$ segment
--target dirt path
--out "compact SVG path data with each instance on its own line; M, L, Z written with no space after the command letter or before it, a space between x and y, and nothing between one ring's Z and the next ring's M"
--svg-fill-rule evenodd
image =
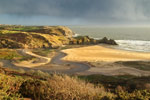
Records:
M24 49L22 50L18 50L19 53L23 55L29 55L37 58L37 61L33 60L27 61L22 61L18 63L14 63L16 62L12 63L16 66L25 67L31 68L44 65L49 63L51 60L51 58L41 56L33 53L29 50Z

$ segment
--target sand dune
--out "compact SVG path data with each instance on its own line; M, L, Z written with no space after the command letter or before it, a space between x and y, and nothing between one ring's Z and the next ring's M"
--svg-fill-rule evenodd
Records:
M134 61L143 60L150 60L150 53L146 53L134 52L129 51L119 50L108 48L102 46L96 45L97 46L92 46L77 48L75 48L63 50L63 52L67 54L67 56L63 58L63 60L74 61L86 61L90 62L103 61L115 62L116 61L132 61L136 60Z

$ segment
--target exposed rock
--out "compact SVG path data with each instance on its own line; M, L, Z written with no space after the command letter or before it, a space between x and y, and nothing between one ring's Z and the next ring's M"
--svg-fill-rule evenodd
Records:
M70 44L74 44L77 45L75 44L84 45L98 44L100 44L101 43L113 45L117 45L118 44L114 41L116 40L108 39L105 37L103 39L97 40L93 38L91 38L88 36L80 36L76 37L70 40Z
M93 39L88 36L77 36L79 37L74 37L70 42L70 44L78 44L83 45L81 44L87 45L88 44L92 44L93 41L94 43Z
M18 43L12 40L6 39L0 39L0 48L13 48L11 49L16 48L22 48L24 46L20 43Z
M93 44L98 44L99 42L99 41L94 39L90 39L90 43Z
M114 45L118 45L115 40L111 39L109 40L109 44Z
M102 38L104 39L99 40L99 43L101 43L113 45L118 45L115 40L111 39L107 39L107 37Z

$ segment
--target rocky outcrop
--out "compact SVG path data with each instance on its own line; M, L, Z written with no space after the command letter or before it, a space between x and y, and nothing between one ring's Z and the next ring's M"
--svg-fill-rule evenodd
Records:
M79 37L75 37L70 40L70 44L74 44L77 45L75 44L80 45L85 45L98 44L102 44L100 43L112 45L116 45L118 44L114 41L116 40L111 39L108 39L105 37L102 39L97 40L93 38L91 38L88 36L77 36Z
M7 39L0 39L0 48L22 48L23 46L23 44L15 42L15 41Z
M102 38L104 39L99 40L99 43L101 43L113 45L117 45L116 41L112 39L108 39L107 37Z

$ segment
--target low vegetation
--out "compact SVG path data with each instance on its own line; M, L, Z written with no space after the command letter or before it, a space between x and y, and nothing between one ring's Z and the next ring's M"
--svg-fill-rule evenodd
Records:
M128 61L126 62L117 62L115 63L120 64L125 65L125 66L134 68L146 71L150 71L150 62L148 61Z
M13 59L17 59L23 57L21 55L16 52L16 50L8 49L0 49L0 59L7 59L8 60Z
M33 49L32 52L39 55L44 56L52 56L52 54L57 50L55 49L45 49L39 48L41 49Z
M143 86L143 85L138 83L141 81L145 81L143 83L149 82L149 77L121 76L103 76L99 75L85 76L81 76L79 77L75 76L59 75L55 75L57 74L50 75L39 70L37 72L36 70L24 71L23 73L3 68L0 67L0 99L3 100L20 100L25 98L29 98L35 100L149 100L150 98L150 92L148 87L146 88L138 88L134 89L132 88L128 88L129 83L131 87L138 86L144 87Z
M73 33L69 28L62 26L29 26L5 25L0 25L0 48L56 48L64 44L69 44L69 39L72 37Z
M127 75L113 76L96 75L95 75L91 75L87 76L80 76L79 78L83 79L93 84L99 85L97 84L103 84L104 86L108 91L115 92L118 88L122 90L123 91L133 92L134 91L137 89L138 90L150 89L150 80L149 76L138 77L136 76Z
M133 68L140 69L138 70L150 71L150 67L148 66L150 66L150 62L148 61L118 61L113 63L114 64L117 66L123 66ZM103 63L98 61L96 62L90 62L89 64L94 67L104 67L111 66L112 63L110 63L106 64L108 63Z

